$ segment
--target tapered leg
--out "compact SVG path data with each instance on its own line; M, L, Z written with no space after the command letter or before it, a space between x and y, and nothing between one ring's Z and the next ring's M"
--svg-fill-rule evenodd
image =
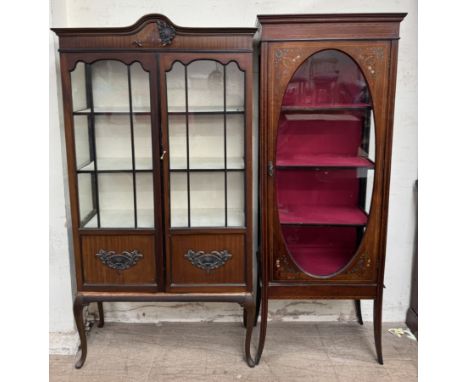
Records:
M383 366L382 345L382 291L380 291L377 296L377 297L374 301L374 315L373 319L374 323L374 334L375 342L377 357L378 362Z
M361 300L354 300L355 305L355 309L358 323L361 325L363 325L363 322L361 308Z
M85 332L83 316L83 309L85 305L81 296L77 296L75 299L73 308L74 316L79 336L80 340L80 346L81 352L80 359L76 363L74 367L78 369L82 367L86 359L87 353L87 342Z
M254 327L256 327L257 326L260 309L261 301L261 292L260 283L257 283L256 299L254 317ZM247 327L247 310L248 309L244 308L243 315L243 323L244 327Z
M256 295L255 312L254 326L257 326L260 309L261 303L261 293L262 293L260 285L260 280L258 280L257 285Z
M255 314L255 305L252 300L244 305L244 310L246 322L246 328L245 351L246 361L248 366L253 368L256 364L250 353L252 333L254 324Z
M99 301L100 302L97 302L98 307L99 317L98 327L101 328L104 326L104 318L103 303Z

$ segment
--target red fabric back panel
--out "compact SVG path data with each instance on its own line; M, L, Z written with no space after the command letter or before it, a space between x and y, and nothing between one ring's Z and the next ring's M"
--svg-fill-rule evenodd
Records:
M358 117L356 121L311 120L302 120L288 121L284 118L281 119L278 133L276 162L290 158L305 158L318 155L329 154L344 156L358 156L362 138L362 119Z
M332 274L343 268L351 259L355 253L357 245L357 228L353 227L300 227L282 226L282 232L291 256L299 267L305 272L313 275L324 276Z
M356 169L343 169L325 170L305 169L290 171L292 170L276 170L277 195L279 208L302 208L309 209L318 206L338 206L357 207L359 187L359 182Z

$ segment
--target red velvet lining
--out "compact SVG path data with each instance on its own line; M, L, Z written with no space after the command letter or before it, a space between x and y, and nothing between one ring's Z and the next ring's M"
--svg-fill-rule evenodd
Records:
M367 216L359 207L360 167L373 168L373 163L366 158L367 154L361 149L363 128L369 105L369 94L363 75L354 62L346 55L338 51L328 50L313 55L297 70L287 88L284 96L278 130L276 157L276 189L280 222L287 246L293 258L306 273L322 276L329 275L338 271L346 265L354 254L357 246L358 230L367 223Z
M305 206L313 207L318 206L342 206L353 207L357 206L359 186L358 169L334 169L330 170L324 169L317 170L311 169L298 169L293 171L287 170L277 169L276 177L278 202L280 208L284 208L292 206L300 207Z
M304 271L313 275L324 276L337 272L345 266L352 258L357 248L357 229L353 227L300 227L282 226L282 231L288 248L291 255L298 266Z
M277 143L277 162L287 161L297 157L302 158L315 157L319 155L323 155L345 157L359 157L362 138L362 118L350 121L292 120L286 120L283 116L280 120Z

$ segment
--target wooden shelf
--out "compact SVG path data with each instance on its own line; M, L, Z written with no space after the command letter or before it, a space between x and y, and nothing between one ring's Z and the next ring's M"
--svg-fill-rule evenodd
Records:
M360 226L366 225L368 217L366 213L357 207L345 207L323 206L306 207L304 206L299 209L291 209L279 208L279 216L281 224L292 225L337 225Z
M352 111L356 110L358 111L370 109L372 106L366 103L356 103L354 104L332 104L316 105L312 106L308 105L301 105L293 106L285 105L281 107L281 112L296 113L317 113L325 111L327 112L334 111Z
M296 156L292 156L287 158L277 158L276 165L278 169L287 169L315 167L359 168L375 169L374 163L367 158L358 156L346 156L323 154L325 155Z

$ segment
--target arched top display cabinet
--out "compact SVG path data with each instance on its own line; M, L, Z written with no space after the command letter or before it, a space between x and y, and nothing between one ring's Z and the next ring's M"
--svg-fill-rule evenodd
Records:
M314 298L355 300L360 320L360 299L375 299L376 341L379 361L382 361L379 332L384 271L391 147L399 26L405 14L328 14L322 15L274 15L258 16L260 47L260 186L262 277L262 326L257 363L260 358L266 331L266 317L269 298L286 299Z
M223 301L241 303L251 334L253 311L253 254L252 173L252 108L253 38L256 28L189 28L177 26L161 14L146 15L128 28L54 28L59 38L64 115L77 293L75 301L75 314L83 351L76 367L81 367L86 356L86 344L81 313L84 305L97 300L102 314L102 301Z

